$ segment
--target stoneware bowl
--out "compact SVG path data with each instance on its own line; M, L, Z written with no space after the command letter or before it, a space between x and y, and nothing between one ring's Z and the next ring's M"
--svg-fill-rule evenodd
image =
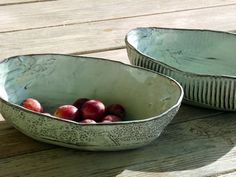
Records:
M131 30L126 36L125 40L130 61L132 64L153 70L171 77L178 81L182 86L185 92L184 101L191 104L209 108L232 111L236 111L236 40L236 34L225 32L205 30L175 29L149 27L145 28L139 28Z
M177 82L170 78L141 68L103 59L55 54L42 54L38 55L30 55L13 57L6 59L0 63L0 109L4 118L20 131L29 136L37 140L53 144L74 148L88 150L120 150L137 148L147 144L156 139L178 111L183 95L183 91L181 87ZM84 124L57 118L30 111L20 106L23 100L30 97L35 98L41 102L47 112L53 113L58 106L72 103L78 98L85 97L102 100L107 105L113 103L120 103L126 108L127 112L126 120L121 122L111 123Z

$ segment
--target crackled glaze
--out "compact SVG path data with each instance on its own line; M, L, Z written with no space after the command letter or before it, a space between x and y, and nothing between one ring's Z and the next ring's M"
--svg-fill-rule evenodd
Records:
M177 29L153 28L138 28L129 32L126 37L127 50L130 61L133 65L139 66L153 70L171 77L177 80L182 86L185 92L184 97L184 102L198 106L222 110L232 111L236 111L236 84L235 75L236 77L235 62L236 51L234 47L236 44L236 35L231 33L222 32L218 31Z
M48 55L31 55L14 57L4 61L0 65L0 72L1 76L0 87L5 93L1 93L0 102L0 106L1 112L5 119L11 123L16 128L32 138L45 142L73 148L88 150L116 150L131 149L143 146L151 142L156 139L178 111L183 94L181 86L171 79L143 69L137 68L123 64L102 59L69 56L65 55ZM34 97L41 101L47 112L53 112L58 105L70 103L79 97L86 97L99 99L103 100L106 105L115 102L123 104L127 110L127 120L119 123L85 125L75 122L62 120L52 116L47 116L27 110L18 105L27 97Z

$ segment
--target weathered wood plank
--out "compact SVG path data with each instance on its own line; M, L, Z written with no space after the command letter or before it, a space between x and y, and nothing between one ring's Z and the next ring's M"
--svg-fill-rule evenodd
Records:
M188 11L142 17L131 18L108 21L97 22L61 27L57 27L27 31L23 31L11 33L4 33L0 34L1 48L0 58L3 58L14 55L30 53L43 53L47 52L64 53L88 53L92 51L100 51L120 48L124 47L124 35L131 29L140 26L156 26L190 28L208 28L220 30L236 30L236 22L235 24L236 15L235 11L236 5L224 7L219 7L211 9L205 9ZM221 14L225 14L223 19Z
M32 139L24 135L15 129L5 121L0 121L0 142L1 140L0 147L0 159L16 155L27 153L35 152L47 149L51 149L55 147L55 146L39 142ZM1 171L0 173L1 175Z
M33 153L25 155L2 159L0 161L0 174L5 177L16 176L22 176L26 177L31 176L64 176L62 177L72 176L122 176L208 176L232 171L236 169L236 149L235 145L236 141L236 113L224 113L226 114L204 119L199 119L167 126L166 130L158 140L148 146L137 150L117 152L90 152L78 151L64 148L60 148Z
M10 125L0 119L0 176L20 176L99 176L203 176L225 176L234 175L236 170L236 150L235 146L236 140L236 126L235 113L223 113L216 111L197 108L189 106L183 105L178 114L159 139L152 144L138 150L109 153L86 152L56 147L37 142L27 137L10 127ZM21 31L9 33L4 33L0 34L1 43L0 45L2 57L18 54L30 53L47 52L73 53L75 54L101 51L120 48L124 48L123 38L125 33L131 28L138 26L160 26L198 28L207 28L223 30L235 30L235 12L236 6L229 6L206 9L193 10L168 14L168 8L162 15L155 11L152 16L130 18L130 16L121 16L101 19L101 20L92 17L90 21L100 21L87 23L86 20L78 23L85 23L87 24L75 24L69 20L64 22L71 25L63 27L58 23L58 27L36 30ZM129 63L124 49L122 53L117 50L115 51L101 52L98 54L90 54L90 56L105 57ZM54 16L49 15L48 18L53 27L55 21L49 18ZM60 12L55 12L57 18L60 18ZM170 3L173 7L176 2L166 2L164 3ZM190 4L200 4L204 4L202 1ZM145 15L142 8L139 13ZM114 12L117 16L118 7ZM23 20L32 18L22 17ZM217 3L224 3L224 1L217 1ZM67 20L64 16L61 20ZM199 6L193 8L204 8ZM180 11L184 9L178 9L175 11ZM138 11L136 16L140 16ZM142 6L146 12L145 6ZM92 12L93 15L98 12ZM42 11L42 15L46 14ZM32 12L27 15L34 14ZM33 23L33 19L29 24ZM21 25L25 25L24 21Z
M4 119L0 113L0 121L4 121Z
M1 0L0 2L0 6L4 6L15 5L23 4L30 3L42 2L49 1L57 1L55 0Z
M0 27L0 31L10 31L37 28L56 26L71 24L82 23L93 21L98 21L122 18L132 17L153 14L167 13L177 11L196 9L211 7L223 6L232 4L236 4L236 0L214 0L204 1L186 0L170 1L162 0L158 1L154 0L148 0L148 4L146 0L139 0L134 3L133 1L127 0L121 2L116 0L107 1L107 0L94 1L80 0L61 0L56 2L39 3L35 4L26 4L14 6L5 7L0 7L0 19L1 23ZM12 0L13 2L17 2L17 0ZM32 0L24 0L27 2Z
M228 173L224 174L219 174L215 176L224 177L235 177L236 175L236 171L229 171Z
M103 58L107 59L121 62L126 64L130 64L127 54L126 49L121 49L117 50L112 50L101 52L92 53L80 55L83 56L94 57Z

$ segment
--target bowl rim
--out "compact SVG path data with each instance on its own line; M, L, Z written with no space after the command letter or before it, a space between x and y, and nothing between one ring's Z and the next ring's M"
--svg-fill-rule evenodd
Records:
M158 27L136 27L138 28L134 28L129 31L128 32L125 36L125 42L127 46L134 50L141 55L146 57L153 62L158 63L169 69L174 70L172 71L183 73L192 76L204 77L223 78L232 79L236 79L236 75L218 75L206 74L196 73L185 71L179 69L169 65L161 61L157 60L159 58L152 57L139 50L132 45L128 40L128 38L131 32L138 30L146 29L150 29L159 30L159 29L166 30L185 31L195 31L206 32L219 33L228 34L233 36L236 37L236 33L225 31L215 30L205 29L187 28L176 28Z
M183 99L184 93L182 86L174 79L170 77L165 75L142 67L126 64L122 62L108 59L104 58L92 57L77 55L66 54L54 53L38 53L40 54L35 54L17 55L9 57L0 61L0 65L1 64L10 60L14 60L18 57L39 56L50 55L60 56L71 57L84 58L92 60L98 60L106 62L116 63L123 66L128 67L134 68L142 70L146 72L150 72L154 74L156 74L169 80L175 83L176 87L179 88L180 94L176 103L168 109L160 114L159 115L139 120L121 121L117 122L105 123L99 122L95 124L87 124L65 119L61 119L55 116L51 115L47 115L29 110L20 105L13 103L10 102L6 100L0 96L0 102L2 102L7 105L11 107L13 107L21 111L25 111L28 113L53 119L53 120L60 121L68 123L72 123L77 125L88 126L93 126L114 125L121 125L135 123L139 123L146 122L161 118L161 117L169 112L174 109L179 107L180 106Z

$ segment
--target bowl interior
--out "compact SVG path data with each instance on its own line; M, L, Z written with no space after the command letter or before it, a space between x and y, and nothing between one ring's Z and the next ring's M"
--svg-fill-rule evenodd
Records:
M170 66L186 72L189 72L199 74L222 75L236 75L236 69L235 71L236 61L236 52L235 48L236 44L236 34L222 32L203 30L186 30L176 29L154 28L137 28L128 33L127 38L128 43L130 44L137 50L143 54L166 64Z
M155 116L162 113L177 104L182 94L180 87L175 81L146 70L107 60L73 56L44 54L46 55L34 55L14 57L4 61L0 65L0 97L12 103L19 104L26 98L31 97L38 99L46 109L47 112L53 113L58 106L66 104L72 104L77 98L84 97L102 100L106 105L114 103L120 103L127 109L127 120L143 119Z

